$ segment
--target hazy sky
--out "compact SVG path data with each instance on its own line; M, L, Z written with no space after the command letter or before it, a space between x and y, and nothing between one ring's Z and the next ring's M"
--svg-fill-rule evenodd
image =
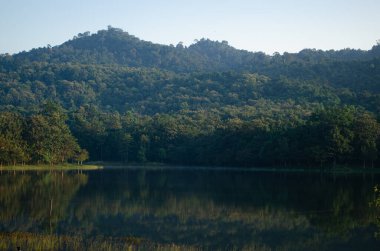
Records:
M296 52L304 48L331 49L353 48L370 49L380 37L380 0L187 0L30 0L0 0L0 53L12 53L37 47L60 44L77 34L86 31L95 32L101 29L106 29L108 25L122 29L142 39L163 44L176 44L181 41L186 45L193 43L194 39L207 38L214 40L226 40L234 47L251 51L263 51L270 54L274 52Z

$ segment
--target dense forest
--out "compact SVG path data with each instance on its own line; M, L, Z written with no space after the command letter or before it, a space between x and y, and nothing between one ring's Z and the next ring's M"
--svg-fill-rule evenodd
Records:
M0 56L0 160L2 164L37 163L54 164L69 161L86 161L88 151L90 160L97 161L144 162L162 162L172 164L226 166L329 166L337 164L363 166L374 166L379 156L380 74L380 44L375 45L368 51L349 49L324 51L313 49L306 49L299 52L268 55L261 52L252 52L235 49L225 41L219 42L201 38L186 48L182 43L167 46L141 40L119 29L110 26L105 30L101 30L94 34L87 32L81 33L59 46L48 46L12 55L4 54Z

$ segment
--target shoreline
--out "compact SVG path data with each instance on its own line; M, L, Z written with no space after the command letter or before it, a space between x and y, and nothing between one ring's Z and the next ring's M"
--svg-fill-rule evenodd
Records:
M120 163L107 163L102 163L103 169L107 170L118 169L136 169L159 170L175 170L192 171L196 170L203 171L236 171L259 172L272 172L285 173L283 172L292 173L315 173L338 174L380 174L380 168L347 167L342 166L332 167L318 168L284 167L239 167L217 166L195 166L177 165L173 165L162 163L148 163L144 164L138 163L132 163L128 164Z
M89 165L85 164L83 165L69 164L51 165L47 165L43 164L45 165L14 165L16 166L11 165L5 166L1 166L0 169L2 171L61 171L80 170L96 170L103 169L103 166L99 165Z
M380 174L380 168L347 167L323 168L307 168L293 167L295 168L287 167L237 167L215 166L197 166L175 165L160 163L134 163L102 162L90 162L90 163L81 165L71 164L49 165L15 165L1 166L0 171L73 171L80 170L78 171L107 170L130 169L134 170L138 169L155 170L164 170L203 171L236 171L259 172L292 173L313 173L336 174Z

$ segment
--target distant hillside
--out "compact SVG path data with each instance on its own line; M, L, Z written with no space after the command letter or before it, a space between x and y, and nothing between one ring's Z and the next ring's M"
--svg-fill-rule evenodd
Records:
M233 48L225 41L219 42L203 39L188 47L160 45L141 40L117 28L109 27L94 34L85 32L58 46L41 48L13 55L4 55L0 57L0 108L4 110L12 109L28 111L34 109L48 100L52 100L71 110L75 110L86 104L94 105L103 110L123 112L133 111L143 114L168 113L176 113L182 110L194 111L215 109L222 113L245 114L245 118L255 116L258 107L280 110L291 105L291 109L298 110L297 106L301 106L304 113L322 105L358 105L380 114L380 45L376 45L369 51L345 49L338 51L326 51L305 49L298 53L269 56L261 52L250 52Z
M170 46L157 44L141 40L117 28L108 27L108 30L101 30L96 33L91 35L89 32L81 33L73 39L58 46L34 49L28 52L24 52L14 55L16 59L21 60L56 63L109 64L118 64L123 66L156 68L178 72L207 71L227 71L231 70L244 71L264 71L270 66L279 66L285 64L297 63L302 64L315 64L336 61L368 60L380 56L380 46L376 45L370 51L366 51L349 49L325 51L312 49L307 49L303 50L298 53L285 53L282 55L276 54L272 56L267 55L261 52L252 52L236 49L229 45L227 41L218 42L207 39L202 39L186 48L180 44L176 46Z

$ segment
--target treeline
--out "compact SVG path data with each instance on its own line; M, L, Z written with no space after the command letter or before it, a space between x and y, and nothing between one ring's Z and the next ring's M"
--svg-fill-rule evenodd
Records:
M368 51L349 49L324 51L313 49L305 49L297 53L289 53L268 55L262 52L252 52L236 49L229 45L227 41L213 41L204 38L197 40L187 48L180 42L176 45L162 45L142 40L118 28L108 27L108 30L100 30L92 35L88 32L81 33L61 45L52 47L49 45L43 48L34 49L28 52L23 52L15 55L15 60L24 62L77 63L84 64L121 65L125 66L154 68L178 72L214 72L234 70L241 71L257 72L261 73L267 69L277 69L290 67L329 63L338 61L340 62L369 60L380 55L380 46L376 45Z
M120 115L116 113L103 113L93 108L83 108L72 115L71 127L81 146L89 150L92 160L134 162L158 162L189 165L234 166L307 166L311 167L330 166L337 164L359 165L364 167L373 166L379 155L379 124L373 115L363 110L350 106L345 106L318 110L306 118L297 117L284 119L259 118L248 121L244 121L238 118L231 118L226 120L215 114L204 114L200 113L188 114L144 116L131 113Z
M48 103L40 113L26 117L14 112L4 112L0 113L0 165L11 165L36 163L40 164L45 163L49 165L67 162L69 160L75 161L80 163L88 158L88 151L81 149L66 123L67 116L60 107L52 103Z
M76 139L81 147L89 151L91 160L102 160L143 162L147 161L194 165L229 165L248 166L271 165L322 165L334 163L362 163L367 166L377 159L378 127L377 120L380 114L380 44L375 45L370 51L353 50L329 51L306 50L292 54L288 53L269 55L238 50L228 45L227 41L217 42L203 39L188 47L184 47L181 43L176 46L164 46L140 40L119 29L110 27L95 34L84 33L59 46L41 48L13 55L0 55L0 109L2 113L1 132L1 160L5 163L56 163L77 159L81 152ZM58 106L58 117L41 111L41 107L52 101Z
M296 54L287 53L270 56L260 53L253 53L235 49L226 42L214 42L204 39L187 48L180 44L175 47L159 45L140 40L119 29L110 27L95 34L84 33L60 46L41 48L13 55L0 55L0 110L9 111L36 112L42 104L51 99L69 111L75 111L86 105L96 106L103 111L124 113L130 111L144 115L173 114L186 111L213 110L231 117L238 115L242 120L249 120L260 114L255 109L265 106L270 110L303 110L304 115L320 106L347 105L361 106L376 114L380 114L380 45L375 45L371 51L352 50L330 51L304 50Z
M122 115L116 112L107 113L90 106L83 107L70 115L66 125L67 116L59 106L49 103L40 114L25 116L11 112L1 112L0 117L0 160L2 164L33 163L44 163L55 164L70 161L82 162L88 158L87 149L92 161L114 161L127 163L134 162L142 163L151 162L191 165L226 166L243 166L247 167L260 166L306 166L310 167L331 166L337 164L372 167L379 157L379 124L374 116L364 110L350 106L319 109L307 117L280 118L276 119L260 117L247 121L236 118L224 119L217 114L203 113L145 116L130 112Z

